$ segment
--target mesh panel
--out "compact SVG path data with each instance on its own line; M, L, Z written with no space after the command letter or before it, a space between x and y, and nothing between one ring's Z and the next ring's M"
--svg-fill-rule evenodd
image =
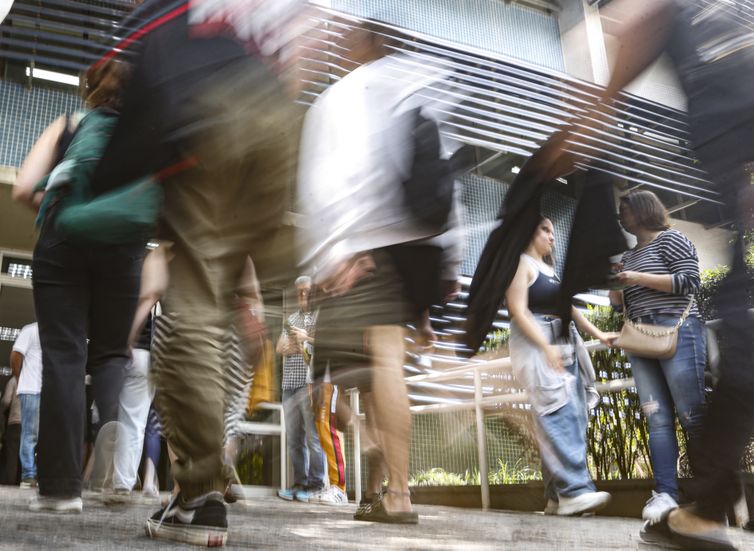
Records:
M474 174L466 174L461 179L461 198L464 209L464 228L466 235L464 258L461 271L462 275L473 276L477 263L497 216L502 201L510 186L509 184L489 178L481 177ZM576 207L576 200L555 192L547 192L543 196L541 210L544 215L552 220L555 230L556 243L554 255L558 272L562 273L563 265Z
M42 88L27 89L21 84L0 80L0 151L0 166L19 167L36 140L50 123L62 114L74 112L82 108L82 103L78 95L61 91Z
M442 38L451 41L518 58L560 71L565 69L557 19L551 15L498 0L466 0L462 2L455 0L332 0L332 8L363 17L368 17L411 30Z
M410 476L435 468L440 468L449 473L473 475L479 471L475 415L473 411L458 411L412 415L412 429L409 472ZM511 416L485 417L485 426L488 464L491 473L498 472L502 463L511 471L529 466L538 471L539 467L538 456L532 444L520 430L522 415L518 413ZM354 490L353 447L353 431L350 427L345 435L347 490ZM362 453L362 493L366 487L368 475L367 457Z

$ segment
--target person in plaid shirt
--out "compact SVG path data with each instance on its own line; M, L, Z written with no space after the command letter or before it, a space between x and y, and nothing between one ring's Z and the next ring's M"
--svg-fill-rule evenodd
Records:
M325 471L323 454L314 420L311 393L311 378L309 360L303 353L306 342L312 338L317 316L309 309L309 296L311 289L311 278L302 275L295 282L299 309L289 316L277 345L277 352L283 356L282 396L287 435L287 443L294 473L293 487L278 491L279 498L309 502L309 496L323 489Z

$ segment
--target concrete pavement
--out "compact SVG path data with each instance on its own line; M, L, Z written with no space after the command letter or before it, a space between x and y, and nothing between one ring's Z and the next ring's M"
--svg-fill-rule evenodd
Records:
M432 506L417 506L421 521L418 526L394 526L352 521L355 505L336 507L286 502L274 497L260 497L229 506L229 527L228 549L289 549L293 550L336 549L410 549L467 550L472 551L492 549L546 551L617 550L656 549L641 542L638 535L641 524L639 520L618 518L560 518L531 513L493 512L485 513L467 509ZM182 546L149 540L144 534L144 522L159 506L158 502L138 500L128 505L106 506L98 495L89 493L84 496L84 514L77 515L32 514L25 509L33 491L0 486L1 527L0 549L30 549L67 548L99 550L122 549L178 549ZM740 549L754 550L754 535L731 529L731 536Z

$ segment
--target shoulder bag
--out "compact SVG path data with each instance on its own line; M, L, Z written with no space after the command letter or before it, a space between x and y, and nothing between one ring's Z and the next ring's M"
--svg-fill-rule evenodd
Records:
M624 310L624 323L619 336L613 344L617 347L623 349L626 353L645 358L665 360L671 358L675 355L678 337L678 331L690 313L693 303L693 296L677 323L673 326L665 326L633 322L628 317L627 309Z

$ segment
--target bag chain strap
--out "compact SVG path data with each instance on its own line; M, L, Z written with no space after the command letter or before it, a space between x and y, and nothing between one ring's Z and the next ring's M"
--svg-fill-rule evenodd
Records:
M654 337L664 337L669 336L678 331L690 313L694 299L692 295L689 303L676 324L672 327L664 331L654 331L647 329L640 324L634 322L628 318L627 307L624 312L624 322L629 324L638 332L647 336Z

